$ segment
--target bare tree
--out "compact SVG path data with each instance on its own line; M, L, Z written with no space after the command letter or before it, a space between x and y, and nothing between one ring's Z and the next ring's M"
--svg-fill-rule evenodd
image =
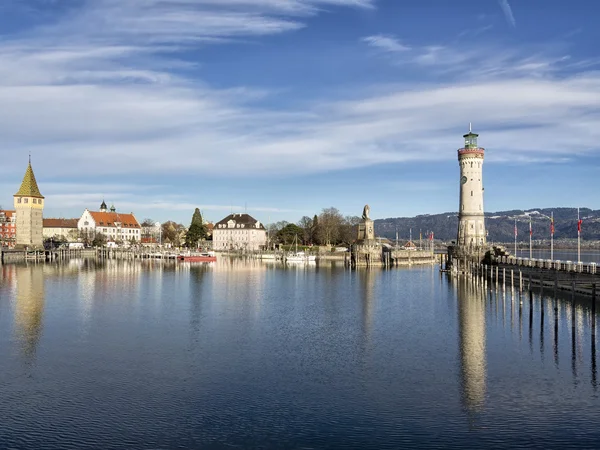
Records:
M323 209L318 219L320 239L325 245L332 245L339 242L340 234L340 227L344 220L343 215L335 207L333 207Z

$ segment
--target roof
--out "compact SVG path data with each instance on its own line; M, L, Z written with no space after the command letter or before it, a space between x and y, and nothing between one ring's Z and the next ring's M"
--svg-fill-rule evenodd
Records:
M115 212L100 212L88 211L96 223L96 226L116 227L115 222L119 222L121 228L142 228L132 213L128 214L124 214Z
M13 196L24 196L31 197L44 198L40 192L32 168L30 161L28 165L23 179L19 191Z
M7 219L8 218L12 217L15 213L17 211L13 210L0 210L0 215L4 215Z
M227 227L229 221L234 221L236 225L244 225L244 228L249 227L265 230L264 225L249 215L244 213L234 213L229 215L214 225L214 229L223 228ZM258 227L255 225L258 224Z
M43 218L43 228L72 228L77 229L78 225L78 219L52 218Z
M107 206L104 200L103 200L100 206L100 209L107 209Z

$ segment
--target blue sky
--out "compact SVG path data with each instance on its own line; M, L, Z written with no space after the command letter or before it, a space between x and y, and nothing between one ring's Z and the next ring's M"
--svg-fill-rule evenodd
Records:
M246 211L262 221L294 221L333 205L346 215L361 215L363 204L371 204L371 216L377 219L457 210L459 170L455 154L471 121L486 152L484 177L486 211L556 206L600 207L600 67L598 18L600 5L590 0L561 1L489 0L4 0L0 3L0 205L10 207L24 172L29 151L41 191L46 197L45 217L79 217L84 208L96 209L102 200L138 217L189 223L194 207L200 207L207 219L217 221L232 211Z

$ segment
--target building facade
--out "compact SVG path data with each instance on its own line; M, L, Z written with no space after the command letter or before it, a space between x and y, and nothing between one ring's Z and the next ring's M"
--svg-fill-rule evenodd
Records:
M18 192L14 196L14 206L16 214L16 223L15 248L38 249L43 249L43 214L44 198L40 193L30 161Z
M457 244L460 248L473 249L486 246L486 233L484 217L482 172L484 157L484 148L479 147L477 142L478 134L473 133L470 126L469 133L464 135L464 147L458 150L458 158L460 169L460 195L458 219L459 219L458 228Z
M16 230L16 216L15 211L7 210L0 210L0 247L12 248L15 246Z
M76 242L79 236L78 227L78 223L79 219L75 218L74 219L54 218L43 218L43 235L44 239L52 239L72 242Z
M79 220L77 225L80 235L93 239L98 233L102 233L106 237L108 241L140 242L141 236L141 227L135 216L131 213L126 214L117 212L113 205L110 211L107 210L104 200L101 205L100 211L91 211L86 209Z
M214 250L233 250L254 251L259 250L265 247L267 243L266 229L262 223L247 214L236 213L231 214L215 224L212 233Z

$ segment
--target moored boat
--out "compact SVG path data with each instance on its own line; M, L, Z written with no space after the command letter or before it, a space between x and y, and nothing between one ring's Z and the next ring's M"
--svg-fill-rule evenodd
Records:
M181 254L176 258L180 261L191 262L216 262L216 256L214 252L205 252L207 253L191 254Z

